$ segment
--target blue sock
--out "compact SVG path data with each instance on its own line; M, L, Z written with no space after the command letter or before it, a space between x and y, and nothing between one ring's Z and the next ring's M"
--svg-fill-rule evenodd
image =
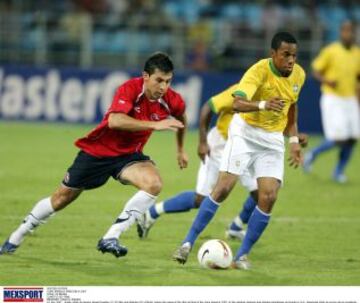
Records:
M337 165L335 169L334 175L339 175L344 173L345 168L351 157L352 153L354 149L354 144L352 143L347 143L349 144L345 144L341 147L339 155L339 159Z
M329 140L324 140L319 146L311 150L311 152L314 158L318 156L319 154L329 150L333 148L337 144L333 141Z
M256 202L251 195L249 195L243 206L243 208L240 214L239 214L241 221L245 224L247 224L250 218L250 217L254 210L257 204Z
M170 213L185 212L190 210L191 209L195 208L195 197L196 193L192 191L187 191L189 192L183 192L163 202L163 208L165 213ZM153 219L157 219L160 215L156 210L155 205L153 205L149 210L150 214Z
M248 228L244 239L241 246L236 255L235 260L236 260L243 255L249 253L252 247L257 241L260 237L268 224L270 219L271 214L266 214L260 210L256 207L251 216L249 220Z
M210 196L207 196L202 202L197 215L185 239L182 243L190 242L192 247L194 243L199 234L201 233L211 220L215 214L219 206L219 204L213 201Z
M230 229L235 231L239 231L243 229L242 224L242 223L247 224L250 217L253 211L256 206L256 202L252 197L250 194L245 201L242 209L238 216L233 220L230 226Z
M164 206L164 212L167 213L185 212L190 210L191 209L195 208L195 197L196 193L192 191L187 191L189 192L183 192L174 197L164 201L163 208Z

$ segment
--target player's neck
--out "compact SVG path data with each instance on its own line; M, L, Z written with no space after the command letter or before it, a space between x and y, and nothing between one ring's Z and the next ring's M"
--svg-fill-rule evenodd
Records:
M349 42L341 41L340 39L340 44L346 49L348 50L352 48L353 44L353 42Z
M144 94L147 99L151 102L155 102L159 100L155 98L150 94L150 92L146 90L145 90Z

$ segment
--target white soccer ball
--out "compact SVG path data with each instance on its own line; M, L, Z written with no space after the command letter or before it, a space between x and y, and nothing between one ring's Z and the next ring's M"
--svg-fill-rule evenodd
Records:
M233 257L231 249L227 243L221 240L214 239L205 242L200 248L198 252L198 261L202 267L206 268L215 269L226 269L230 267Z

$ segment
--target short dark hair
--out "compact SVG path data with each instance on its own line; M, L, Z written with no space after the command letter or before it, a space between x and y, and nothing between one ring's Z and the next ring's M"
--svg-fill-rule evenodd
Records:
M288 32L277 32L273 37L271 43L271 48L274 50L278 50L281 45L282 42L297 44L297 41L293 35Z
M173 62L172 61L170 57L165 53L161 52L157 52L153 54L146 60L144 67L144 71L148 73L150 75L154 73L155 69L159 69L161 71L165 73L173 72L174 68Z

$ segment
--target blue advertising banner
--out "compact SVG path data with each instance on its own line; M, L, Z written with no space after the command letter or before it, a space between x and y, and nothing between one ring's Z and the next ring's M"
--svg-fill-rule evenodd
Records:
M99 122L110 104L115 90L120 84L132 77L141 75L135 73L124 71L93 70L22 67L7 67L0 67L0 120L52 121L76 123L94 123ZM198 74L176 73L172 87L182 95L187 103L187 114L190 127L197 127L199 111L202 104L208 100L212 95L216 94L240 79L241 75L233 73L214 73ZM300 97L299 104L299 124L302 131L314 133L321 131L319 108L318 102L320 94L318 84L310 78L306 83Z

